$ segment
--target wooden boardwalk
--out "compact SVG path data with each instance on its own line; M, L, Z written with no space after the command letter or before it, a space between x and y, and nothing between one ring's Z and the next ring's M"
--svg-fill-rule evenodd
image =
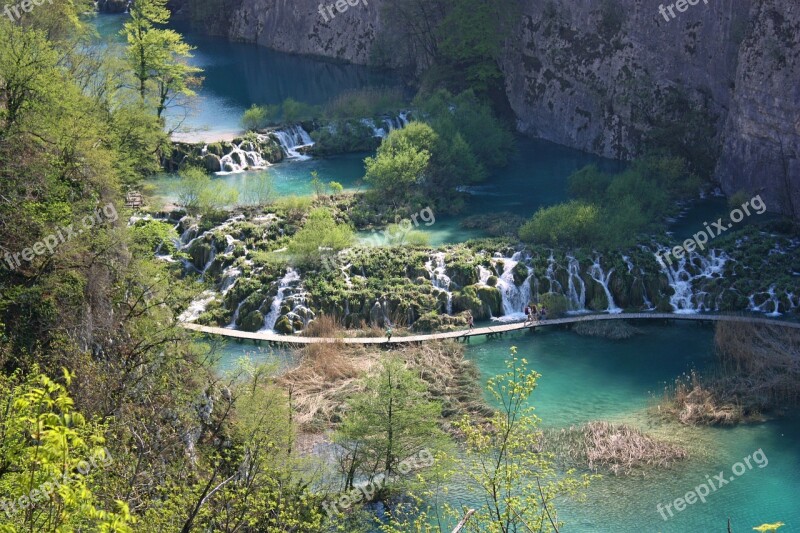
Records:
M323 338L283 335L270 332L248 332L224 328L206 326L190 323L182 323L183 327L193 331L243 340L249 340L298 346L319 343L338 343L364 345L401 345L448 339L465 339L478 336L492 336L510 332L546 326L566 325L582 322L606 320L675 320L709 322L725 321L732 322L778 326L796 329L800 329L800 323L751 316L656 313L623 313L619 314L602 314L578 315L538 322L533 324L518 322L451 332L405 336L395 336L389 341L384 337L357 337Z

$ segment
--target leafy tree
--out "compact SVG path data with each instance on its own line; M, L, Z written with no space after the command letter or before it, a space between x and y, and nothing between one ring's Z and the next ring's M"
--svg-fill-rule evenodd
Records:
M153 96L156 116L160 118L176 97L190 97L194 95L192 87L198 85L200 81L197 75L201 70L186 63L186 59L191 57L192 47L185 43L181 35L173 30L158 28L169 21L170 13L166 6L167 0L135 0L130 7L130 19L124 24L122 33L128 40L127 58L138 84L138 92L142 102L146 102L149 94Z
M376 156L365 158L366 173L365 180L373 185L375 192L380 198L396 207L410 200L414 186L425 182L426 175L437 138L436 134L430 126L419 122L412 122L404 128L390 132L379 147Z
M342 184L336 181L330 181L328 184L328 189L332 195L336 196L337 195L341 194L344 190L344 188Z
M379 373L365 380L364 392L355 395L348 403L348 411L334 439L343 450L342 467L345 478L345 490L352 489L356 475L365 475L370 482L376 474L395 475L400 462L425 449L439 449L444 443L444 435L438 427L438 420L441 414L441 404L427 399L427 386L420 378L404 367L403 362L395 358L386 358L381 363ZM380 498L386 494L379 491L375 497Z
M325 193L325 185L319 177L318 172L315 170L311 172L312 179L311 184L316 196L319 198Z
M511 357L506 361L507 371L489 380L487 384L489 395L498 410L486 421L475 421L466 416L454 425L465 437L465 447L462 455L455 460L455 466L443 482L455 475L467 477L467 488L475 495L474 501L481 502L470 515L461 531L502 533L558 531L561 526L557 519L555 504L559 498L581 498L581 493L595 476L584 475L577 478L573 470L561 474L554 468L552 455L539 451L539 421L528 402L540 375L527 369L527 361L516 356L516 347L511 347ZM381 528L384 533L450 531L447 526L413 503L410 512L396 511L393 518ZM466 511L444 503L438 510L439 514L454 524L463 517ZM436 501L436 488L421 494L429 501Z
M344 249L352 244L354 237L352 228L345 223L337 223L329 209L317 208L310 212L303 226L293 237L288 247L288 253L297 264L304 265L309 265L319 260L323 252L338 251Z
M433 74L449 85L461 90L472 88L480 92L488 91L491 86L498 83L503 78L498 66L498 61L502 48L503 41L510 35L511 27L518 13L519 4L515 1L499 4L490 0L455 0L450 6L438 29L439 41L437 52L437 66L440 71Z
M192 214L199 215L206 215L230 205L235 204L238 200L238 191L219 180L215 181L202 169L198 167L188 167L180 171L180 180L175 186L177 197L179 204Z
M271 175L264 172L255 175L249 176L247 181L246 192L247 197L250 203L262 206L271 204L275 201L277 194L275 190L274 181Z
M567 203L539 209L530 221L523 225L519 232L520 239L526 242L556 246L592 246L597 244L601 238L603 230L603 212L598 206L576 201L572 201Z
M113 460L102 447L104 443L103 427L88 421L74 408L74 402L63 385L38 372L35 366L31 375L23 376L19 371L10 377L0 377L0 400L3 406L0 416L0 489L4 496L2 503L5 508L0 517L0 531L61 531L84 530L129 532L134 521L127 504L117 500L112 509L105 509L98 495L102 490L103 467ZM64 370L63 378L67 385L71 384L72 376Z

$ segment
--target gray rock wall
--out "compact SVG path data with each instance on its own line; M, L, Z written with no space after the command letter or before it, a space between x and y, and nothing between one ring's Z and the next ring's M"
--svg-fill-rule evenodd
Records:
M800 6L796 0L707 0L700 0L668 21L658 11L660 2L640 0L523 0L522 13L516 32L509 38L500 64L506 79L506 92L522 133L602 155L626 160L644 151L647 132L666 117L680 125L684 107L698 110L712 131L710 144L721 154L714 174L726 192L761 192L770 209L800 216ZM318 10L335 2L315 0L206 0L224 4L219 19L205 22L232 39L254 42L280 51L317 55L362 64L369 63L371 50L382 30L381 7L387 0L363 0L326 22ZM665 8L675 0L664 0Z

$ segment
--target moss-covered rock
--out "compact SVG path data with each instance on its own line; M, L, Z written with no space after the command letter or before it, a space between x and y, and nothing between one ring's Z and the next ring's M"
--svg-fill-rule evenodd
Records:
M516 286L521 286L525 281L527 279L529 274L528 269L522 262L518 262L512 270L513 279Z
M502 305L502 296L499 290L496 287L482 286L477 287L477 295L483 305L481 315L484 316L489 315L492 317L497 317L502 316L503 312Z
M249 313L242 318L240 313L239 323L237 324L243 331L254 332L264 327L264 316L260 311L256 310Z
M290 335L294 333L293 325L291 321L288 316L284 315L279 318L276 322L274 329L278 333ZM302 323L301 326L302 329Z

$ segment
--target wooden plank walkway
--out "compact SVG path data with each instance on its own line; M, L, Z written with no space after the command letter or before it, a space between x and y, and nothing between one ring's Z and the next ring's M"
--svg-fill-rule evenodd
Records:
M545 326L565 325L583 322L605 320L672 320L695 321L723 321L778 326L796 329L800 329L800 323L765 318L736 315L717 315L654 313L623 313L619 314L604 314L578 315L538 322L533 324L518 322L451 332L405 336L393 336L389 343L385 337L358 337L320 338L278 334L270 332L248 332L224 328L206 326L190 323L183 323L183 328L211 335L217 335L235 339L259 341L291 345L304 345L320 343L338 343L364 345L397 345L419 343L429 341L449 339L465 339L476 336L493 335Z

